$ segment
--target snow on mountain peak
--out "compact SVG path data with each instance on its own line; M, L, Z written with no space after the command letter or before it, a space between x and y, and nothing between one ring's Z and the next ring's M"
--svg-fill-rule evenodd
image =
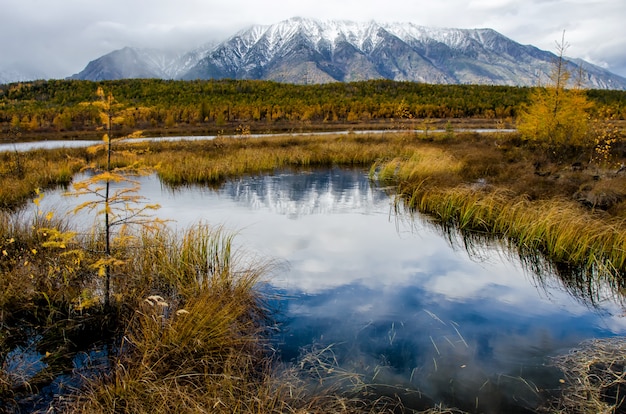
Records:
M483 34L494 32L489 29L459 29L437 28L422 26L407 22L399 22L380 24L374 21L362 22L339 20L319 20L299 17L295 17L272 25L257 25L235 35L231 40L237 38L242 43L238 51L241 57L256 44L261 41L265 41L267 53L272 54L279 50L295 36L302 36L315 46L325 45L333 51L339 42L347 42L356 48L366 53L375 47L383 40L380 35L381 29L406 42L440 42L453 49L465 49L475 42L483 43Z
M554 55L531 46L523 46L491 29L463 29L427 27L408 22L378 23L374 21L362 22L339 20L322 20L296 17L270 25L256 25L241 31L217 45L200 48L174 58L153 51L145 52L124 50L113 52L89 64L76 78L94 79L136 77L159 77L173 79L266 79L297 83L365 80L381 78L436 83L464 83L530 85L536 84L540 75L549 71ZM588 83L592 87L626 88L624 80L592 67Z

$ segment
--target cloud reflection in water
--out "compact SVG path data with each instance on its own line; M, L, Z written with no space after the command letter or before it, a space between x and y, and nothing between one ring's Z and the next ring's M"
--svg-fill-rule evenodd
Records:
M574 346L584 339L625 334L626 326L620 305L607 300L601 308L592 308L568 294L554 276L542 285L521 266L519 260L507 258L495 247L483 246L479 260L462 249L453 249L447 240L419 221L393 215L391 198L381 190L372 187L363 171L331 169L298 174L288 173L234 180L216 191L191 187L172 190L162 186L155 176L141 178L143 194L151 201L162 205L157 216L176 220L175 225L183 228L200 221L223 225L239 234L235 241L246 250L289 263L270 279L271 285L286 298L280 304L283 311L282 332L277 339L283 359L296 359L303 348L333 344L342 364L365 375L367 379L418 388L436 400L441 399L459 406L471 406L478 397L486 402L506 392L506 400L519 397L532 407L535 396L529 385L556 389L556 378L545 374L545 357Z

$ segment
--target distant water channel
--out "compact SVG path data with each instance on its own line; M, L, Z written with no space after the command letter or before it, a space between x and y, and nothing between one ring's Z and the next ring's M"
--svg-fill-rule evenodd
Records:
M423 219L394 211L392 197L369 181L364 171L336 169L328 170L279 173L230 181L217 191L199 187L167 188L154 176L140 178L143 195L162 206L156 213L159 218L175 220L169 226L184 228L199 222L222 225L236 233L237 248L284 263L269 278L270 293L277 294L279 329L274 340L283 362L296 361L303 353L327 349L341 369L361 374L366 382L373 383L380 394L402 396L405 405L420 408L440 402L472 412L524 412L536 408L544 391L559 389L558 371L548 366L550 356L564 353L585 339L626 335L626 320L621 306L608 296L596 305L564 288L559 278L551 274L540 277L525 269L519 259L494 246L474 246L471 253ZM42 208L68 209L74 200L61 197L57 191L46 195Z
M43 149L68 148L78 148L101 144L103 141L87 140L52 140L48 141L40 141L9 143L0 143L0 152L13 151L21 152L26 151ZM371 130L316 132L288 133L262 134L238 135L229 136L225 135L222 137L245 137L256 138L274 136L312 136L354 134L384 134L402 132L409 132L412 130ZM158 141L184 141L211 140L217 138L216 134L205 136L178 136L156 137L128 138L124 141L131 142ZM463 132L492 133L496 132L503 133L515 132L515 129L459 129L455 132ZM442 132L446 131L442 129L440 130L430 130L431 133ZM416 133L423 133L426 131L417 129L412 131Z

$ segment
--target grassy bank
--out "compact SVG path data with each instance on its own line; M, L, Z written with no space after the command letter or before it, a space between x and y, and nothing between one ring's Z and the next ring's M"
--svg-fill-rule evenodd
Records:
M98 270L104 247L98 232L80 233L45 212L26 223L4 212L0 217L0 303L2 311L0 398L9 409L29 407L27 401L60 375L72 373L74 354L107 348L106 356L80 374L87 378L78 391L51 402L68 412L394 412L401 404L369 395L367 386L358 377L343 373L314 354L303 367L317 367L306 372L275 373L267 334L272 328L271 313L259 288L272 265L261 261L244 267L232 247L232 235L203 224L174 235L166 227L122 234L113 247L113 309L104 309L101 296L103 280ZM556 157L546 147L521 140L516 134L447 133L400 133L250 138L219 138L212 141L115 143L112 165L152 168L167 185L219 185L227 179L247 174L271 173L279 169L318 166L359 166L398 195L398 201L424 213L441 226L495 236L518 248L540 253L553 262L588 269L593 275L608 275L613 286L622 287L626 261L626 179L618 167L625 159L624 149L615 144L609 157L593 162L594 148L569 148ZM7 186L0 187L4 208L12 209L32 198L38 188L66 184L80 168L104 164L106 152L92 148L4 154ZM16 370L15 350L31 350L46 364L32 375L28 367ZM334 373L328 387L311 386L325 379L311 376L312 372Z
M538 249L556 261L621 271L625 265L623 221L626 217L626 171L620 168L626 161L626 151L622 141L614 142L611 152L598 159L597 148L561 148L558 158L552 154L555 149L522 140L515 134L447 133L400 133L305 136L219 138L205 141L117 143L112 160L114 166L138 165L155 170L166 185L219 185L228 179L248 174L270 173L283 168L342 166L359 166L372 171L372 177L387 185L395 185L396 193L413 208L431 215L443 223L465 230L474 230L496 234L529 249ZM3 185L0 189L0 205L12 207L24 202L39 188L68 183L74 173L82 167L104 163L104 151L80 150L35 151L22 154L5 153Z
M220 185L227 179L247 174L271 173L284 168L343 166L370 168L372 178L393 189L399 201L429 216L441 225L464 231L478 232L505 240L513 249L533 254L540 253L558 268L580 269L594 279L597 275L610 275L613 285L623 285L622 275L626 266L625 223L626 213L626 172L619 172L620 147L615 147L611 159L605 158L604 163L590 162L594 153L591 148L571 148L556 157L550 153L550 148L521 140L516 134L434 133L404 133L249 138L220 138L212 141L156 143L140 143L121 147L118 162L122 165L140 161L154 168L163 182L170 186L187 185Z
M475 231L503 238L513 245L528 251L540 251L554 262L577 266L602 274L609 273L620 277L626 267L626 226L624 220L624 202L626 194L626 177L612 170L602 170L596 166L579 169L578 155L566 161L550 162L546 156L534 154L534 149L515 146L505 140L495 140L501 148L495 151L483 148L486 142L480 142L473 148L463 149L463 144L450 147L435 147L420 149L409 157L400 157L376 163L369 174L382 182L395 184L399 199L418 211L428 214L441 224L463 231ZM591 202L589 194L601 195L608 200Z
M608 165L589 163L589 150L575 149L561 159L552 159L545 148L520 141L515 135L429 134L405 133L401 134L247 139L223 139L199 143L174 143L143 146L144 160L155 166L160 178L169 185L208 184L218 185L228 178L247 174L266 173L289 167L342 165L370 167L374 178L385 184L392 184L400 198L411 207L432 216L441 223L463 230L479 231L499 236L530 251L538 250L555 262L620 275L626 267L626 172L618 172L621 160L617 157Z
M226 179L248 174L269 173L279 169L305 167L323 167L336 165L349 166L367 166L379 158L405 152L402 139L390 139L385 135L362 135L319 137L308 136L267 138L224 138L203 142L164 143L142 146L145 153L144 160L155 168L161 180L168 185L209 184L221 184Z
M0 403L3 412L59 411L71 413L187 413L210 412L214 413L391 412L400 405L395 400L372 395L359 376L344 372L319 354L309 353L300 368L277 371L269 336L274 327L267 299L259 287L275 264L259 261L242 265L243 253L232 250L232 235L219 228L202 224L191 227L181 234L175 234L165 227L155 231L128 233L116 243L112 309L103 309L100 294L103 282L94 266L102 249L102 240L72 231L63 223L41 217L24 225L3 214L0 301L2 308L2 334L0 338ZM68 385L49 392L59 378ZM82 355L91 355L80 363L75 362Z
M0 209L10 210L22 205L25 201L34 196L35 188L45 189L61 185L65 186L72 182L72 178L85 164L85 150L75 150L58 149L54 150L38 150L27 152L0 152Z

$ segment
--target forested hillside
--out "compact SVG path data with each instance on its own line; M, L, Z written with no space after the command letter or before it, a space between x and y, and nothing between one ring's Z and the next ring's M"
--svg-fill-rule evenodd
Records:
M71 80L56 80L0 85L0 125L5 136L10 130L33 134L41 132L95 131L102 125L98 108L92 103L97 100L96 91L99 87L112 93L116 100L115 113L118 118L117 130L185 128L200 130L226 128L235 125L253 125L254 129L273 130L275 125L289 125L346 123L363 124L392 120L447 119L458 118L514 120L521 106L528 102L532 88L501 86L457 85L438 85L380 80L350 83L335 83L320 85L298 85L263 81L241 80L175 81L140 79L98 82ZM626 119L626 91L604 90L587 90L587 97L594 103L592 116L615 119Z

